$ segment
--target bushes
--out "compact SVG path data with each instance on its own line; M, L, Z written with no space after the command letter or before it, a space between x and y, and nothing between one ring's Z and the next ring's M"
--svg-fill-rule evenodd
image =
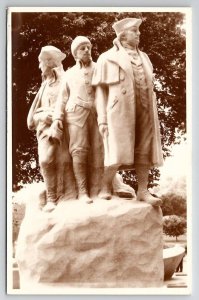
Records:
M186 233L186 225L187 225L186 221L187 207L186 203L186 199L181 196L177 195L173 193L169 193L171 194L166 194L161 197L163 202L162 206L161 206L163 214L163 233L169 236L176 237L177 241L177 237Z
M161 196L163 203L161 207L162 208L163 216L167 216L172 215L180 216L186 218L187 209L186 204L186 199L185 199L181 196L171 193L172 194L168 194Z
M171 215L169 216L164 216L163 219L163 232L167 235L174 237L176 237L176 242L178 237L178 236L183 235L185 232L186 234L186 219L183 217L182 217L175 215Z

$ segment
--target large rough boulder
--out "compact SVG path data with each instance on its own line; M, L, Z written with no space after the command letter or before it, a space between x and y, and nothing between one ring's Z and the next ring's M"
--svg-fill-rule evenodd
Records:
M21 288L26 288L34 284L49 283L63 283L67 286L90 287L162 287L164 275L162 229L162 214L160 208L154 208L148 204L131 200L126 200L115 197L110 201L97 200L91 205L82 203L78 200L64 201L59 203L56 209L49 214L39 210L37 201L29 201L26 208L26 214L21 226L18 239L16 256L20 272Z

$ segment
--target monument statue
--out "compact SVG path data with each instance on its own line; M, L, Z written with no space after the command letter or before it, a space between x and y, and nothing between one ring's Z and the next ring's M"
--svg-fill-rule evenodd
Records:
M67 56L54 46L46 46L42 48L38 58L43 80L40 88L31 106L27 120L28 128L31 130L36 130L36 134L38 142L38 150L39 162L42 176L43 176L46 188L46 198L42 204L42 206L46 204L45 209L49 211L55 208L55 204L60 197L64 195L65 189L69 189L64 184L64 175L66 171L66 165L71 163L70 155L67 150L66 140L64 138L63 131L63 127L57 128L56 135L58 140L62 139L62 143L59 147L57 143L52 143L49 138L49 129L52 122L52 117L54 112L55 104L56 103L60 88L61 80L64 73L62 62L65 58ZM73 186L71 182L70 188L71 190Z
M46 197L42 210L37 203L37 195L31 194L27 202L25 215L21 225L16 248L16 258L20 274L20 286L22 290L36 290L61 283L63 287L125 288L162 287L164 275L164 267L162 255L162 213L159 206L161 199L151 196L147 190L148 172L151 167L161 165L162 157L158 127L158 121L152 82L152 67L147 55L138 50L140 19L125 19L114 24L117 35L113 48L100 56L97 64L92 61L90 40L83 36L76 37L71 44L71 50L76 64L64 73L62 63L65 56L57 47L46 46L41 49L39 59L43 80L41 87L31 107L28 117L28 127L37 131L39 161L46 188ZM116 192L133 197L133 189L129 186L125 185L117 170L136 168L139 182L138 201L128 201L111 196Z
M96 88L96 107L98 118L99 131L103 138L105 155L105 169L102 189L99 195L102 198L111 199L111 183L118 168L125 169L130 169L135 168L138 179L138 183L137 200L146 202L154 206L162 204L160 199L151 195L147 189L149 170L153 167L161 166L163 161L160 137L159 126L156 104L156 96L153 90L153 68L150 60L146 53L139 50L138 46L140 38L140 34L139 27L142 22L142 19L132 18L126 18L112 24L117 36L113 43L114 47L99 56L93 77L92 83Z

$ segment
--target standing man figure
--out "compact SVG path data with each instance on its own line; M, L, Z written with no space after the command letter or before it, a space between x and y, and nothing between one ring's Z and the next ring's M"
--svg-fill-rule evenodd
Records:
M158 119L155 94L153 90L153 67L146 53L139 50L138 47L140 36L139 27L142 22L142 19L132 18L127 18L114 23L113 28L116 33L117 37L114 41L114 47L101 55L98 60L94 74L92 83L96 88L96 106L98 117L99 130L103 138L105 155L105 167L103 185L100 195L100 197L107 199L111 199L111 187L113 178L118 168L136 169L138 180L137 200L146 202L155 206L161 204L161 199L152 196L147 189L149 171L151 167L161 166L163 162Z
M88 177L88 172L93 174L89 174L92 181L92 176L98 176L99 169L103 167L103 146L97 123L96 115L96 111L94 107L94 90L91 84L92 77L95 63L92 61L91 52L91 48L92 48L90 40L84 36L77 36L73 41L71 45L71 51L76 63L72 68L66 71L62 84L58 100L53 118L54 121L52 127L56 133L56 128L61 128L65 122L68 133L69 147L69 152L72 158L74 175L76 180L76 184L78 193L78 198L84 202L88 203L92 203L93 201L89 195L93 193L89 190L89 186L93 187L94 183L90 183ZM89 170L89 165L92 165L93 168Z
M61 127L57 130L56 135L58 141L60 142L61 146L59 147L54 143L49 140L49 129L52 123L52 117L54 113L54 110L60 88L62 77L64 73L62 62L66 56L61 50L53 46L46 46L42 48L38 58L39 60L39 68L41 69L43 81L39 90L31 106L27 120L28 128L31 130L36 130L36 134L38 142L38 150L39 160L42 176L43 176L46 188L46 205L43 209L47 211L53 210L58 199L64 192L64 177L65 167L70 158L66 145L64 144L63 131Z

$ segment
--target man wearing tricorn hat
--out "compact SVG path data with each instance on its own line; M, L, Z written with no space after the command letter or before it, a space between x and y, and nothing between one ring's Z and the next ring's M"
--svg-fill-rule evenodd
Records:
M41 171L46 187L46 201L47 203L43 210L50 211L55 208L56 202L63 192L63 183L64 167L67 161L70 162L70 157L63 139L63 131L61 127L56 132L57 140L61 143L61 147L57 147L57 145L51 142L48 135L50 126L52 123L52 118L60 87L62 77L64 73L62 62L66 56L61 50L53 46L46 46L42 48L38 58L43 80L40 88L31 106L27 120L28 128L31 130L36 130L36 134L38 142L38 152Z
M103 188L100 195L102 198L109 199L111 196L111 185L115 172L119 169L131 169L135 167L138 179L138 185L137 200L146 202L155 206L161 204L161 199L152 196L147 189L148 181L148 176L150 168L162 165L163 160L161 146L155 94L153 90L153 84L152 80L153 74L153 68L147 54L138 49L140 34L139 27L142 22L142 19L132 18L127 18L114 23L113 28L116 33L117 37L114 41L114 47L101 55L98 60L94 74L92 83L96 88L96 105L97 109L99 130L103 138L105 154L105 167Z

